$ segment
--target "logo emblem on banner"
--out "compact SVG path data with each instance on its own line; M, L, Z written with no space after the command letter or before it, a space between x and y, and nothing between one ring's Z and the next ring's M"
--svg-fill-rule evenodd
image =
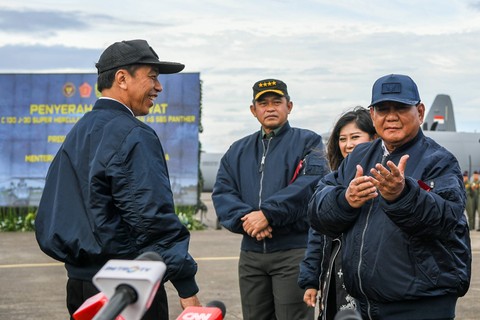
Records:
M64 96L68 97L68 98L73 96L74 95L76 90L74 84L70 82L67 82L63 87L63 92Z
M84 82L79 88L79 93L82 98L86 98L90 97L92 91L92 87L86 82Z

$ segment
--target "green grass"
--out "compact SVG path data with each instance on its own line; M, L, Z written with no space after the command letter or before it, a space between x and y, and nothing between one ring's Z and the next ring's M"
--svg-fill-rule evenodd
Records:
M36 216L37 208L35 207L0 207L0 231L34 231L34 221Z
M0 207L0 232L16 232L35 231L35 220L38 207ZM195 217L197 206L177 206L175 210L181 222L190 230L201 230L205 227Z

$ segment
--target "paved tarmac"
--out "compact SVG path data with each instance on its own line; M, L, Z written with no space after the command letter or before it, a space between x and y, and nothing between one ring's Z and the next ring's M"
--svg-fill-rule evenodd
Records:
M42 253L38 247L33 232L0 233L0 320L16 320L37 319L60 320L68 319L68 315L65 305L65 294L66 274L63 264L59 263ZM190 252L198 262L199 268L197 279L200 289L199 297L204 304L212 300L219 300L225 303L227 311L225 320L242 319L238 284L237 269L240 241L241 237L224 230L215 230L216 220L209 193L203 193L202 198L209 209L203 219L208 228L201 231L193 231L191 237ZM466 296L459 299L456 319L467 320L480 319L480 232L471 232L473 256L472 277L470 289ZM175 289L167 282L170 310L170 319L175 320L181 311Z

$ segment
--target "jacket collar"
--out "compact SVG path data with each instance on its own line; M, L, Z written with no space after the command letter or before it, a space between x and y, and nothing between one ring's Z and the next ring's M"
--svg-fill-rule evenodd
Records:
M401 146L395 149L391 154L403 153L406 150L412 146L418 141L424 137L424 135L422 129L420 128L416 136L411 140L407 142ZM383 140L382 143L383 145Z
M288 121L284 123L279 129L275 129L274 132L275 132L274 136L277 137L282 135L291 128ZM264 130L261 128L260 127L259 135L261 139L263 138Z
M124 112L134 116L133 112L125 105L117 100L110 98L101 98L96 101L96 102L93 108L95 111L95 109L100 110L115 110Z

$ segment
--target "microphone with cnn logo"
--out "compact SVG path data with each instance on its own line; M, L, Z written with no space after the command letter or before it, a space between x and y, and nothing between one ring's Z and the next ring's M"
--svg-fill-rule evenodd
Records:
M178 316L176 320L223 320L226 312L225 306L223 302L214 300L210 302L204 307L188 307Z

